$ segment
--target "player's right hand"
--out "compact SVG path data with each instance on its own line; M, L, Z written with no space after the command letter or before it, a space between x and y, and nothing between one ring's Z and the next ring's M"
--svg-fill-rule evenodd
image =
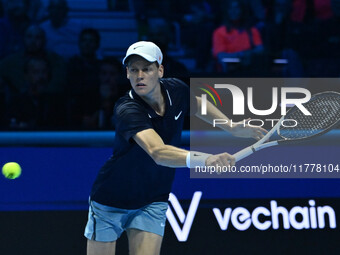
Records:
M206 159L206 166L216 166L214 167L221 166L219 167L226 166L234 166L235 164L235 158L231 155L227 153L222 153L220 154L212 155Z

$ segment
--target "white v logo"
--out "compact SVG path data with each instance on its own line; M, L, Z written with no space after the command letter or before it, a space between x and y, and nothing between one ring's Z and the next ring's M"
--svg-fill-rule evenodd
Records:
M178 121L179 116L180 117L182 113L182 110L179 114L174 117L176 121L177 119Z
M167 219L169 222L179 242L184 242L187 240L193 221L200 201L202 194L202 192L198 191L194 193L187 215L185 217L185 214L182 207L174 194L170 193L169 200L173 207L180 221L183 225L183 228L181 229L170 207L168 209L166 213Z

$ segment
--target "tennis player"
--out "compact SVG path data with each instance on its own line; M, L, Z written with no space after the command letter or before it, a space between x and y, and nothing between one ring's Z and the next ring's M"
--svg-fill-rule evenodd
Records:
M233 165L235 161L233 157L227 153L214 155L197 152L192 152L179 148L184 117L190 113L190 98L189 87L179 80L172 78L163 79L164 69L162 63L163 55L158 46L151 42L141 41L130 45L123 60L132 89L124 96L117 101L114 110L114 117L116 132L113 154L100 170L91 191L88 221L85 231L85 235L88 240L87 249L87 255L115 255L116 241L126 230L129 243L130 254L137 255L158 255L160 251L168 206L168 199L175 173L175 169L179 167L189 167L193 164L202 166L223 165ZM236 136L262 138L264 130L260 128L238 125L223 127ZM211 122L213 118L226 119L228 118L211 104L208 104L206 121ZM200 105L200 99L196 98L198 107L192 107L191 114L195 113Z

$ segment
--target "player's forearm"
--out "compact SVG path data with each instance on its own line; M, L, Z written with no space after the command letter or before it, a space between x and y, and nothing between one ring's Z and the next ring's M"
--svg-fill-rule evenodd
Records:
M147 129L137 133L133 138L140 147L144 149L148 154L155 162L156 164L164 166L176 168L177 167L185 167L194 165L205 166L206 160L210 155L205 153L197 152L189 153L189 151L173 146L164 144L163 140L160 137L155 131L154 129Z
M205 115L199 114L201 113L196 113L196 116L206 122L210 124L213 124L214 119L220 119L227 120L227 123L222 125L216 124L216 126L226 131L231 132L232 128L230 120L227 116L218 109L210 102L208 100L207 105L207 114ZM198 104L198 109L201 109L201 98L196 96Z
M167 145L162 146L158 148L151 153L152 157L158 165L170 167L187 167L191 168L215 165L219 163L221 165L225 165L223 164L229 165L234 161L231 155L225 153L214 155L196 151L190 151L184 150L173 146Z
M186 158L189 151L182 149L169 145L164 145L155 149L151 152L151 157L155 160L156 164L169 167L186 167Z

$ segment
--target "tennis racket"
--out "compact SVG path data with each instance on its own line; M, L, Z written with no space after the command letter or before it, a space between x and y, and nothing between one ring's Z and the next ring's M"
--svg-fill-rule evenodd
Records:
M284 144L287 144L298 141L303 141L308 140L326 133L337 126L340 122L340 93L329 91L331 92L324 92L313 95L309 101L303 105L312 115L304 115L297 106L292 107L264 137L254 144L234 154L236 162L239 161L255 152L268 147ZM278 134L278 140L269 141L269 138L276 134Z

